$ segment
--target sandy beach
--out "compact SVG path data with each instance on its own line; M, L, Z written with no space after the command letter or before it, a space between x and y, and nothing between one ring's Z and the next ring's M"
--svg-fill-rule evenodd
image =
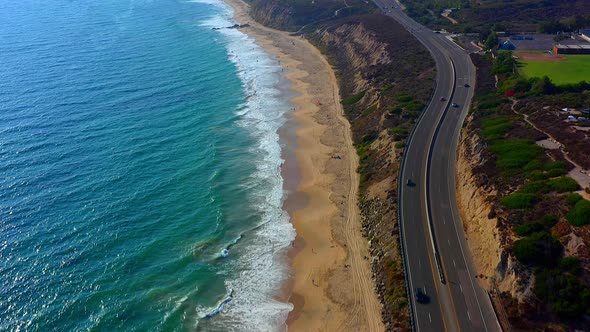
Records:
M240 0L225 0L235 9L235 20L242 24L248 23L249 27L240 30L251 36L269 53L277 57L285 71L285 76L292 84L291 89L298 95L290 101L296 106L293 116L297 146L294 153L297 164L299 182L290 200L297 199L297 203L287 205L297 236L291 257L294 278L288 284L289 301L296 307L290 314L287 323L289 331L383 331L381 319L381 307L376 296L369 263L368 245L361 233L360 216L357 203L358 175L356 171L358 164L357 155L353 146L349 124L343 115L335 74L329 64L319 51L303 38L292 36L285 32L270 29L258 24L248 16L248 6Z

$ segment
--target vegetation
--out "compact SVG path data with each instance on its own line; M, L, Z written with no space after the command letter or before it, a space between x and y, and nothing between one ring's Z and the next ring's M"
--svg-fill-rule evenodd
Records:
M535 144L535 142L531 140L521 139L511 139L509 140L498 140L492 144L491 151L497 155L496 165L502 170L520 169L539 156L542 151L542 148Z
M546 231L539 231L529 236L514 242L513 247L513 251L516 258L523 263L547 266L553 265L558 262L564 249L558 239Z
M558 192L569 192L577 190L579 187L578 183L573 179L569 177L562 176L562 177L557 178L549 180L547 184L548 184L549 187Z
M555 268L538 268L535 272L535 294L546 302L553 312L562 318L567 319L577 319L583 315L588 313L590 306L590 290L575 274L570 271L576 264L569 260ZM569 258L564 258L562 262L567 259Z
M567 204L571 206L575 206L575 204L579 201L583 199L582 196L577 193L574 193L567 196L566 199Z
M590 201L584 200L586 199L582 199L577 202L572 210L568 213L566 217L569 223L575 226L581 226L586 225L590 223Z
M521 193L517 192L509 195L501 199L501 203L505 206L512 209L524 209L533 207L537 201L537 197L535 194Z
M362 91L356 94L346 98L342 100L342 104L347 105L351 105L356 103L360 101L364 96L366 92L366 90L364 91Z
M481 134L486 140L491 141L499 139L503 137L509 130L513 128L513 125L509 116L497 116L488 118L482 120L482 128ZM485 107L490 105L480 105L480 107Z
M590 79L590 57L586 55L562 55L566 59L562 61L552 61L552 62L532 60L519 60L520 65L519 70L525 78L541 78L545 76L549 77L551 81L558 85L569 84L573 84Z

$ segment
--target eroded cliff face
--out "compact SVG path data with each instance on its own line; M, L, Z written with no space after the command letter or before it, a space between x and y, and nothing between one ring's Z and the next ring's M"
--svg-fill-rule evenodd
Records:
M266 26L279 29L282 28L293 26L292 16L294 11L292 7L286 6L279 2L271 1L258 1L255 6L251 6L250 15L258 22Z
M502 227L502 215L498 215L494 203L497 190L487 178L484 172L478 171L487 162L486 148L485 144L476 131L472 129L471 124L472 118L468 117L459 142L457 165L457 199L465 231L480 281L491 294L507 292L521 303L525 302L533 297L532 288L534 282L532 273L528 271L511 255L507 249L514 240L511 231Z

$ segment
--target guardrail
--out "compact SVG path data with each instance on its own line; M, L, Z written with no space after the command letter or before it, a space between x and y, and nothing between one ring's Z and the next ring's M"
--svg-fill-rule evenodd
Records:
M449 56L449 60L451 64L453 81L451 92L444 110L438 121L430 141L427 156L426 171L426 175L424 178L426 191L425 189L426 214L430 237L431 237L431 243L435 255L435 259L439 276L441 283L445 284L446 282L438 249L435 235L434 234L434 226L432 222L432 215L429 191L430 193L430 171L432 156L432 154L438 133L447 114L452 102L456 88L456 75L455 66L453 60Z

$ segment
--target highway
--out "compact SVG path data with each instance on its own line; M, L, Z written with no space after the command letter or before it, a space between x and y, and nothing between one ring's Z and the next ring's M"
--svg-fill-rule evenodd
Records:
M431 101L413 130L404 153L400 175L399 198L401 243L408 286L413 327L415 331L501 331L489 297L476 278L475 270L464 233L456 202L455 181L455 169L456 153L460 129L468 111L475 83L475 69L467 53L442 34L435 33L409 18L394 0L373 0L383 11L404 26L429 50L436 63L437 73L435 91ZM415 295L415 288L422 288L430 299L430 303L417 303ZM414 185L405 185L409 178ZM451 107L452 102L457 103L458 107ZM446 101L440 101L440 97L444 97Z

